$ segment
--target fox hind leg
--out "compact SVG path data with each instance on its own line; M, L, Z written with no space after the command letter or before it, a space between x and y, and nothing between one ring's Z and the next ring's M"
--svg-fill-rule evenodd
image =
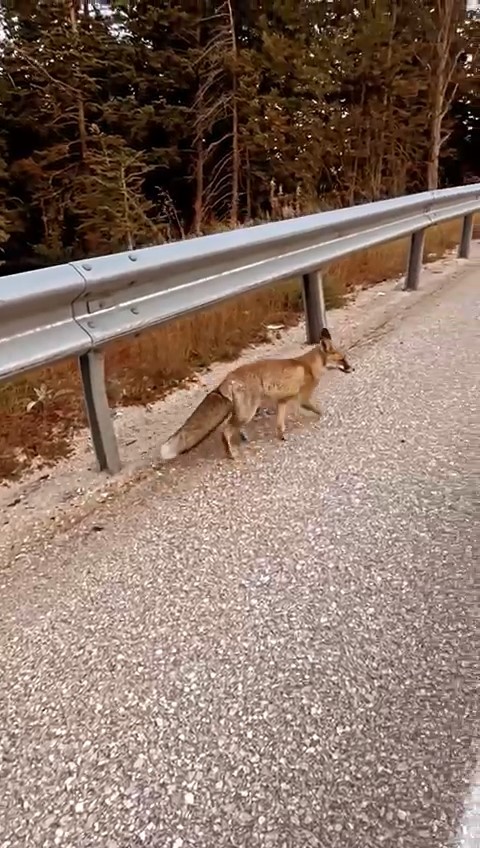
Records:
M233 394L233 411L222 431L222 437L227 456L233 460L235 456L232 445L232 440L236 435L243 443L249 440L243 428L251 421L255 414L257 407L257 401L242 397L240 399Z
M301 400L300 405L302 409L313 413L318 416L322 415L321 409L317 406L309 399L306 399L302 401Z
M227 421L221 433L222 439L225 449L227 455L229 459L234 459L234 453L232 447L232 436L234 431L234 427L232 424L232 416Z
M311 388L300 393L299 398L299 402L301 409L311 412L320 417L322 413L320 408L311 400L311 396L314 390L314 385Z

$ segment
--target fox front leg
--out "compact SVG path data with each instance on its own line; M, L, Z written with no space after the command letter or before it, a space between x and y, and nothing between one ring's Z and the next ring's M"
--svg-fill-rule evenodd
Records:
M285 425L287 409L287 401L279 401L277 405L277 409L276 428L277 438L281 440L285 440Z

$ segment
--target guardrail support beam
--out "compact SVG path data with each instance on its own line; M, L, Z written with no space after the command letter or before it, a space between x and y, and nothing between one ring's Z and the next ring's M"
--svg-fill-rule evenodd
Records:
M303 295L306 320L306 327L307 343L312 344L318 344L320 341L322 329L326 327L326 314L323 287L322 273L318 271L303 275Z
M420 230L413 233L411 239L407 270L405 281L405 290L410 291L418 290L420 272L422 268L425 240L425 230Z
M113 474L119 472L121 465L117 442L107 397L104 368L104 355L102 351L95 350L79 356L79 362L84 394L85 404L95 453L99 470Z
M462 231L458 254L459 258L469 259L470 254L471 242L472 238L474 218L473 214L468 214L463 219Z

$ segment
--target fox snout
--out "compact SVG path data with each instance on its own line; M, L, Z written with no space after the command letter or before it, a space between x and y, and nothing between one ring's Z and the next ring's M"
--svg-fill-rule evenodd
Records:
M344 355L334 347L332 341L330 333L328 329L324 327L321 332L320 345L323 352L325 365L329 363L336 366L346 374L355 370L353 366L351 366Z

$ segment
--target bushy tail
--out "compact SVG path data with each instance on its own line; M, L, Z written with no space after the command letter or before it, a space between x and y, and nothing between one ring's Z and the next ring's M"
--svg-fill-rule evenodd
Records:
M232 411L232 402L221 394L219 390L215 389L207 395L186 421L162 446L160 450L161 458L165 460L171 459L194 448L212 433L228 416Z

